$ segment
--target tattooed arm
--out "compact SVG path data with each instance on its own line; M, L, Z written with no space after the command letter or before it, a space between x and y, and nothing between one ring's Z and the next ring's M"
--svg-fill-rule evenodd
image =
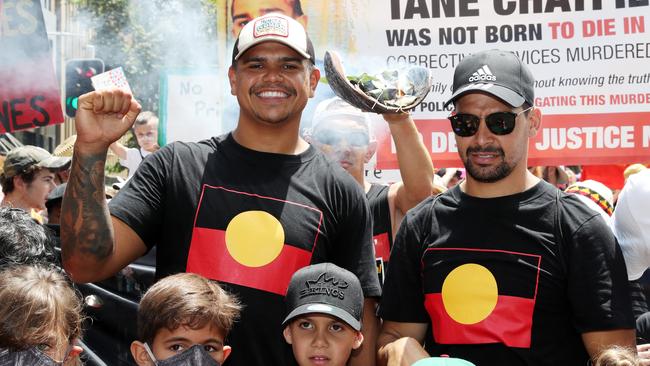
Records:
M134 231L122 222L110 216L105 199L104 182L104 166L109 145L118 139L130 128L142 107L130 95L119 90L90 92L80 97L75 124L77 135L69 180L62 204L61 231L61 246L64 267L75 282L90 282L100 280L112 275L138 257L145 253L146 247Z

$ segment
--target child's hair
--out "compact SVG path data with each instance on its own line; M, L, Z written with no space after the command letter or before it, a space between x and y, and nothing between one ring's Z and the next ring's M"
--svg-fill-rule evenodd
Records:
M83 319L81 299L67 278L56 268L32 265L17 265L8 267L0 271L0 348L5 348L11 351L18 351L42 344L58 347L72 342L81 336Z
M150 111L143 111L137 117L133 127L135 128L136 127L148 124L148 123L153 122L157 124L159 121L158 117L152 112Z
M197 329L208 325L212 325L228 333L239 316L241 307L237 299L225 291L215 282L196 274L188 273L179 273L162 279L153 285L145 294L141 300L138 311L138 336L140 341L151 344L158 331L163 328L174 330L181 326Z
M24 264L48 266L47 265L55 266L59 262L55 251L51 232L44 226L38 223L25 210L8 207L0 207L0 269L7 266Z
M594 361L593 366L637 366L641 364L636 354L635 350L625 347L617 346L613 346L603 350L603 351L598 354Z

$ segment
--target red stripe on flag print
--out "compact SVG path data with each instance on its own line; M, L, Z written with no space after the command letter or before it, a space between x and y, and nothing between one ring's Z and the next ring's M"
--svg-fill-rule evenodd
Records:
M193 231L192 242L187 261L187 272L197 273L211 279L228 283L252 288L274 293L284 296L288 287L291 277L295 271L310 264L311 258L311 252L290 245L284 244L280 253L272 262L260 267L249 267L238 262L232 257L227 248L225 238L226 232L222 230L195 227Z
M442 344L480 344L501 343L510 347L529 348L531 344L532 326L541 266L541 255L482 248L438 248L427 248L423 257L423 289L425 294L424 305L431 319L433 336L436 342Z
M497 304L491 314L480 322L473 324L462 324L451 318L446 310L442 298L442 294L425 294L425 306L432 320L432 328L435 341L441 344L471 344L502 343L510 347L529 348L531 343L532 318L534 309L535 300L510 296L498 296Z
M385 263L389 260L390 252L390 247L388 233L383 233L377 235L373 237L373 241L375 250L375 256L382 259Z

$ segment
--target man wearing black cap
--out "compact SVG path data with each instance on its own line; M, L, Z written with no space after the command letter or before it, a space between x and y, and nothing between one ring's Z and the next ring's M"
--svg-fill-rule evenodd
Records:
M615 239L599 214L586 207L575 197L562 192L527 171L528 141L535 136L541 125L541 112L534 106L533 75L513 52L491 50L470 55L461 61L455 70L451 102L455 108L449 119L456 137L459 155L467 171L466 180L438 197L429 199L408 213L398 233L391 255L391 269L386 280L379 314L384 320L379 339L379 364L408 365L429 355L447 354L481 365L584 365L602 349L611 345L634 346L634 326L623 258ZM426 351L421 345L426 338Z
M283 300L291 275L300 268L315 263L330 261L354 272L361 280L367 308L364 330L373 332L374 300L380 293L374 262L369 211L362 191L345 172L299 137L299 124L302 111L315 89L321 73L313 64L314 50L304 29L297 21L280 14L270 14L253 20L242 29L235 45L229 76L231 91L237 98L240 109L237 127L232 133L196 143L172 143L148 157L110 204L110 217L104 199L103 173L107 147L130 127L141 107L130 95L117 90L93 92L81 97L76 118L77 136L71 173L64 198L61 236L64 265L75 281L96 281L114 274L153 246L157 246L157 278L187 270L218 281L245 304L240 320L228 337L233 350L227 365L295 365L291 349L280 337L284 305ZM374 364L374 343L370 342L355 358L356 364ZM366 337L375 340L376 333Z
M8 153L3 165L3 169L0 175L0 182L5 196L2 202L2 206L9 206L23 209L31 214L36 219L42 224L43 220L38 212L45 209L45 203L49 193L55 188L55 172L67 169L70 165L70 158L53 156L47 151L39 147L27 145L16 148Z

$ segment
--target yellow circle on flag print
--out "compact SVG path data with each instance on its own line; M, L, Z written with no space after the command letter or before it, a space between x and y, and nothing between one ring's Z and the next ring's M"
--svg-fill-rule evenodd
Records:
M475 324L487 318L492 312L496 306L498 299L498 289L496 280L493 274L485 267L478 264L470 263L456 267L448 274L443 283L442 290L442 298L445 309L449 316L458 323L465 324Z
M226 247L231 256L240 264L250 267L260 267L268 264L278 257L284 245L285 235L282 225L274 216L264 211L245 211L235 216L228 224L225 235Z

